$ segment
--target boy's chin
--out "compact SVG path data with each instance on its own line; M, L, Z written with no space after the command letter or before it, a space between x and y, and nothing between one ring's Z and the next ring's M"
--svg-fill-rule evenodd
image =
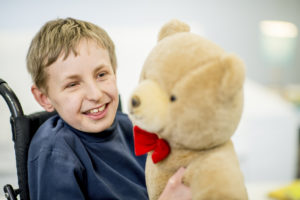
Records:
M82 131L86 132L93 133L98 133L103 131L111 127L113 123L115 118L115 113L113 116L112 113L107 113L108 115L107 114L104 118L97 120L88 120L88 123L84 124L84 127L82 128L86 129Z

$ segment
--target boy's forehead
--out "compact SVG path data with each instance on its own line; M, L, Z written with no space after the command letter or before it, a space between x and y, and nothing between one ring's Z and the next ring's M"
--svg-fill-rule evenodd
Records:
M96 41L90 40L81 40L76 47L67 53L63 50L56 61L47 67L48 73L49 71L52 75L53 70L57 71L61 71L61 73L63 73L68 72L64 69L69 69L73 68L77 66L90 66L94 68L102 65L111 67L113 71L113 67L111 65L110 56L108 50L104 48L98 43ZM50 75L49 72L48 75ZM51 67L54 66L56 67Z
M96 50L103 49L107 51L107 49L99 42L94 39L81 38L78 42L73 45L69 47L67 47L61 51L59 56L58 59L62 59L65 60L71 55L76 57L76 56L80 55L80 52L83 51L87 51L88 55L89 53L90 55L91 51Z

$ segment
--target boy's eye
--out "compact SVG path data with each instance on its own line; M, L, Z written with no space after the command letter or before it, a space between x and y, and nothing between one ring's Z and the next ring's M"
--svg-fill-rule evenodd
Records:
M102 72L97 75L100 79L101 78L103 77L107 74L105 72Z
M67 83L66 88L69 88L74 87L79 84L75 82L73 82L68 84Z

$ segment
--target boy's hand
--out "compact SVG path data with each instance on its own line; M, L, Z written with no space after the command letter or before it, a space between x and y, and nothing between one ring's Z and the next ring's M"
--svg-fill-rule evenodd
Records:
M159 198L159 200L178 200L191 200L192 198L192 196L191 189L183 184L182 182L182 178L185 171L185 169L184 168L180 168L169 180L164 190Z

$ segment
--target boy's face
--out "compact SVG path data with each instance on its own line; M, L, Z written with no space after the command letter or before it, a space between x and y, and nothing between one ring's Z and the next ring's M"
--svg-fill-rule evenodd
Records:
M45 95L44 100L47 104L44 108L48 111L56 110L59 114L68 124L77 129L85 132L89 132L93 133L103 131L112 125L118 105L118 92L116 84L116 77L112 68L108 51L98 46L96 42L84 39L79 44L77 48L78 55L76 56L72 53L64 60L64 55L60 56L55 63L54 63L47 68L47 72L49 77L47 82L48 90L48 95Z

